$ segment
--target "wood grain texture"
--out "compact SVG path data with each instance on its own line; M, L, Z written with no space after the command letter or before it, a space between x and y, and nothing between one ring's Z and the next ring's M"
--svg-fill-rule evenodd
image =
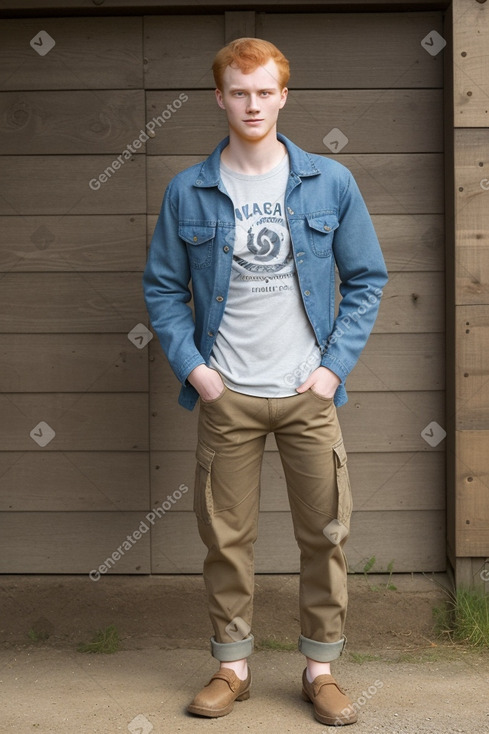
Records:
M395 572L410 572L413 568L429 572L445 570L445 523L443 510L406 512L398 511L353 513L350 537L345 548L350 570L354 572L362 572L364 565L373 555L376 559L375 571L385 572L392 561ZM201 573L206 550L198 535L195 517L189 512L176 512L169 518L164 516L155 524L152 534L152 572L177 574L184 573ZM257 573L297 573L299 569L299 552L294 538L290 512L268 512L260 514L258 539L255 545L255 569Z
M444 210L443 159L442 154L416 154L365 155L361 154L355 155L341 154L335 157L352 172L359 186L371 214L442 214ZM147 156L147 167L148 214L159 214L164 192L171 179L180 171L203 160L212 149L199 155L191 156ZM220 137L216 134L212 148L219 142Z
M489 556L489 454L488 450L489 442L489 433L486 422L485 428L481 430L456 430L456 553L457 557L471 556L476 557Z
M144 94L142 90L126 91L113 90L95 91L81 91L3 92L0 96L0 154L20 155L114 153L121 153L140 133L145 124Z
M301 147L315 153L329 154L330 150L322 139L337 127L348 139L342 153L407 153L439 152L443 150L442 129L442 96L440 90L292 90L279 118L279 130ZM184 155L197 155L210 148L218 130L223 138L227 132L225 113L217 105L212 92L188 90L189 100L165 123L164 132L148 140L147 147L149 155L170 155L177 149ZM147 92L147 119L151 119L157 111L165 108L172 95L168 92Z
M357 391L390 391L435 390L445 389L444 333L403 333L399 334L389 333L372 333L361 355L357 364L348 377L348 390Z
M342 154L417 153L443 151L442 126L442 92L438 90L394 90L347 90L313 91L298 90L289 92L287 103L280 115L280 130L302 148L307 148L310 152L329 154L330 150L322 140L333 130L339 129L348 140L342 149Z
M479 591L483 594L489 593L489 580L488 578L489 564L486 556L478 557L463 557L459 556L455 560L453 565L457 588L461 588L466 589L471 588Z
M441 273L406 273L393 273L384 289L377 320L374 327L376 333L410 333L417 332L421 333L442 332L444 328L444 314L441 307L444 299L444 279Z
M443 439L434 448L428 444L421 434L432 421L436 421L443 429L445 425L443 391L435 392L391 392L383 393L350 391L349 400L338 412L347 451L368 451L384 453L391 451L401 452L412 451L444 451Z
M128 339L127 334L23 334L0 334L0 392L143 392L148 390L148 354L146 349L139 349Z
M254 10L248 11L235 11L232 10L224 12L225 26L225 32L224 43L226 44L237 38L244 37L255 37L256 33L256 27L257 15Z
M111 573L148 573L150 569L150 526L144 521L145 513L137 512L14 512L0 514L0 573L89 573L92 569L96 569L126 541L131 545L130 550L124 550L118 561L111 564ZM133 535L139 528L141 522L145 522L149 529L142 528L140 539ZM127 541L127 536L133 538L135 542Z
M137 153L112 173L108 170L114 160L113 156L68 155L52 156L3 156L2 161L3 174L10 185L2 191L0 199L0 215L34 215L119 214L128 215L146 212L145 180L145 157ZM102 183L96 180L105 171L109 171L107 180Z
M269 40L277 45L289 60L291 65L290 88L295 89L302 87L319 89L437 87L442 87L442 56L432 58L419 43L431 29L443 34L443 21L440 13L351 13L347 14L327 13L304 13L296 14L280 13L258 13L256 35Z
M454 127L489 127L489 8L482 2L467 3L462 0L453 0L453 60L454 82L453 94L454 108Z
M400 510L436 510L445 508L444 485L444 457L442 452L379 453L357 453L348 451L348 464L355 510L361 512ZM152 507L158 507L183 484L189 488L178 499L172 510L193 512L193 493L195 465L195 450L179 451L152 451L151 463ZM283 470L278 452L265 451L261 477L261 512L288 511L289 507Z
M4 425L2 449L8 451L122 451L148 451L148 400L146 394L103 393L99 394L79 393L40 393L32 394L0 394L0 409ZM29 434L42 423L47 423L55 434L51 441L42 447Z
M115 9L138 9L144 11L153 7L157 9L166 8L175 9L175 7L188 9L201 8L201 4L195 0L112 0L111 7ZM378 10L384 4L389 11L394 7L403 9L406 5L406 0L374 0L366 3L365 0L334 0L334 6L344 7L346 11L372 9ZM87 0L50 0L44 6L52 10L73 9L82 10L87 8ZM38 5L37 0L3 0L3 6L6 10L31 9L37 9ZM268 0L267 5L272 8L291 7L296 10L297 5L296 0ZM426 0L410 0L409 4L411 8L424 10ZM443 10L446 6L445 0L435 0L429 4L436 9ZM230 0L215 0L213 5L218 8L227 8ZM315 6L320 10L324 10L324 0L310 0L309 5ZM243 6L248 5L244 1Z
M444 271L445 265L445 252L443 216L438 214L393 214L391 215L373 215L372 220L378 236L389 274L399 271Z
M489 415L489 385L488 364L489 340L489 306L458 306L456 310L456 341L458 348L456 368L456 410L455 421L456 429L460 431L475 430L484 430L488 427Z
M3 90L94 89L129 89L142 87L142 18L102 17L97 15L93 17L59 18L19 18L0 21L0 85ZM55 42L54 46L45 56L40 56L30 44L31 40L39 42L39 33L43 29Z
M0 333L33 332L37 333L56 332L118 332L127 333L140 322L145 323L147 318L142 291L140 274L134 273L73 273L8 273L3 276L0 294Z
M489 146L489 129L476 130L464 129L455 131L455 183L456 271L456 304L489 304Z
M224 14L209 14L203 15L187 15L145 16L144 21L144 55L147 60L144 69L144 85L146 89L153 89L214 88L211 66L216 53L224 44Z
M454 177L455 225L455 290L453 298L455 319L455 364L453 368L455 389L452 423L456 435L452 440L455 479L449 503L452 540L456 581L458 587L474 587L484 591L484 584L480 574L489 553L489 518L487 449L488 445L487 426L489 403L487 351L489 318L489 248L488 244L489 214L488 200L489 182L487 146L489 141L489 8L482 3L466 3L454 0L453 7L453 116Z
M151 451L162 451L185 450L196 445L197 435L198 406L190 411L178 405L177 401L181 385L174 374L158 342L154 340L149 344L150 364L150 403L151 407L150 416L150 433Z
M62 452L13 452L1 451L0 456L0 510L14 512L90 512L149 511L149 455L145 452L66 451Z
M133 271L142 272L146 259L146 218L143 214L135 215L61 216L3 216L0 231L0 272L96 272Z

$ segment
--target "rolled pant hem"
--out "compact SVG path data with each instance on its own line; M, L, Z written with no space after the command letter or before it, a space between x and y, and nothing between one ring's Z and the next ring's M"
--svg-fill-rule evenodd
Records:
M253 652L254 640L253 635L249 635L247 638L229 643L218 643L213 636L210 638L211 644L211 652L212 656L221 662L229 662L247 658Z
M310 659L320 662L329 662L335 660L342 654L346 641L346 637L342 637L342 639L336 642L330 643L321 642L307 638L302 635L299 636L298 647L300 652Z

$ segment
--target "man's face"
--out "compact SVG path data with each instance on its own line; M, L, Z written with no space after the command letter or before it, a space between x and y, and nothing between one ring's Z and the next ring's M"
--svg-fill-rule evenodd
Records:
M220 107L226 110L229 127L238 137L249 142L258 142L275 129L279 111L285 105L288 90L279 86L276 63L271 59L264 65L258 67L253 71L245 75L240 69L229 66L224 70L222 90L216 89L216 95L217 101Z

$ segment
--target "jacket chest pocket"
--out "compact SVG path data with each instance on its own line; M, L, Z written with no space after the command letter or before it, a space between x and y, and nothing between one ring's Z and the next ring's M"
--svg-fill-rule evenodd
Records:
M334 236L334 231L338 228L339 224L336 214L324 213L322 214L316 214L306 215L306 226L307 232L313 253L319 257L327 257L331 256Z
M187 251L191 266L198 269L209 267L212 261L212 254L216 232L216 225L193 222L179 222L179 236L187 245Z

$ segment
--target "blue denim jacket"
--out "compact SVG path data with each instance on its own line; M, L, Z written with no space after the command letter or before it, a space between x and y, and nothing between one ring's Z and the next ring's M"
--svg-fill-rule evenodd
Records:
M335 393L334 404L340 406L348 400L344 382L357 361L375 322L387 273L380 246L367 209L352 174L338 161L305 152L280 133L276 137L285 144L289 155L290 173L285 196L285 207L300 288L306 313L314 331L322 356L321 365L329 368L342 379ZM188 374L198 365L208 363L226 304L231 272L235 223L233 204L220 178L220 153L228 142L226 137L206 160L177 174L168 185L152 240L143 280L145 299L151 322L175 375L182 384L179 404L192 411L198 399L198 392L187 381ZM339 272L341 300L335 319L335 262ZM193 294L194 316L190 305Z

